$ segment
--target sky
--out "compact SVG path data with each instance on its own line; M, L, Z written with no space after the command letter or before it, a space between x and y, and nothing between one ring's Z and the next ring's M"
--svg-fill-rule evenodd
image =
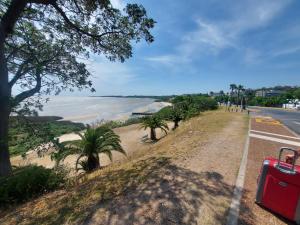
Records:
M94 86L97 92L93 95L162 95L196 93L206 93L211 91L228 90L231 83L241 84L248 88L255 88L279 85L300 85L300 0L190 0L186 1L178 0L162 0L158 1L140 0L125 1L121 0L111 0L114 6L121 9L128 3L135 3L142 4L146 9L149 17L151 17L157 22L152 32L155 38L154 43L150 44L143 42L133 45L133 57L123 63L110 62L102 56L92 56L88 65L93 77ZM75 95L90 95L84 91Z

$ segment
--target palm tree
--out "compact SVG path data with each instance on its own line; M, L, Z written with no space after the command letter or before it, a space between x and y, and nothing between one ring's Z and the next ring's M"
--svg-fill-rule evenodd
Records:
M230 101L230 105L231 107L233 96L233 94L237 88L237 85L235 84L230 84L230 89L231 91L230 96L231 96Z
M79 155L76 161L76 171L78 171L78 165L80 165L82 169L88 172L100 168L99 154L102 153L106 154L112 161L112 151L116 151L121 153L126 154L122 147L120 143L121 143L119 136L115 134L113 130L106 126L101 126L97 128L92 128L88 127L86 131L83 135L79 133L78 134L82 139L77 141L72 141L61 143L61 148L60 146L59 151L54 153L52 156L56 161L58 165L59 161L63 161L67 156L77 154Z
M240 93L244 90L244 86L242 85L238 85L237 88L237 107L239 105Z
M174 127L171 129L175 130L179 125L179 122L184 119L185 119L185 114L184 109L181 108L182 103L177 103L172 106L169 106L165 107L159 111L156 115L160 116L160 118L165 119L165 120L174 122Z
M141 128L145 129L150 128L150 138L152 141L156 141L157 139L156 135L156 131L154 131L158 128L165 132L167 135L167 130L169 130L168 125L161 119L162 118L156 115L152 115L154 116L145 117L143 120Z
M235 84L230 84L231 96L237 88L237 85Z
M173 106L171 112L170 118L174 124L173 130L174 130L179 126L179 122L184 119L185 119L185 114L182 109L181 109L177 106Z

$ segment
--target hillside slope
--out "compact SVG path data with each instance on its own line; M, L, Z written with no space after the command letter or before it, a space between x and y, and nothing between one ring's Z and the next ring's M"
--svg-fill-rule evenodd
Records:
M235 181L237 174L247 132L248 120L244 114L223 112L219 110L207 112L184 123L178 129L154 144L147 144L148 148L143 149L122 162L115 163L101 170L84 177L73 187L52 193L8 211L1 213L0 224L147 224L220 224L224 223L230 202Z

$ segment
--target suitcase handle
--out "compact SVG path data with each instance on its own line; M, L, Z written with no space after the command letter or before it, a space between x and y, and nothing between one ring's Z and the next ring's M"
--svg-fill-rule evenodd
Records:
M281 172L289 174L295 174L295 169L294 171L296 159L298 158L298 152L296 150L286 147L282 147L280 150L279 156L278 159L278 164L276 165L277 169L279 169ZM281 158L282 154L284 151L288 151L293 152L294 155L293 160L292 167L293 168L289 169L285 167L281 166L281 161L282 163Z

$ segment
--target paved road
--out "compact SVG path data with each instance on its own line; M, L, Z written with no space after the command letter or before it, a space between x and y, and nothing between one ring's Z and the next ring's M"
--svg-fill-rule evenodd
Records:
M278 109L272 109L256 107L250 107L253 108L258 109L260 110L259 114L265 116L270 116L274 118L275 119L279 120L283 123L289 128L300 135L300 112L296 111L289 111Z

